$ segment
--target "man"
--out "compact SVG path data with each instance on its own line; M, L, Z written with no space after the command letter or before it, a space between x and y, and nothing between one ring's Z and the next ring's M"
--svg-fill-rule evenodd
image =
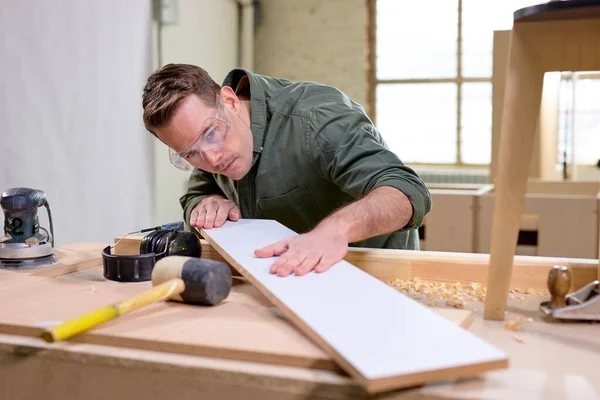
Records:
M221 226L226 220L236 221L240 218L274 219L300 234L255 250L256 257L278 257L269 270L281 276L303 275L311 271L323 272L345 257L349 245L376 248L419 249L417 229L432 206L429 191L413 170L405 166L397 156L389 150L362 107L335 88L311 82L296 82L264 76L241 69L231 70L220 87L201 67L182 64L169 64L149 76L143 95L144 121L146 128L170 148L170 161L179 168L191 171L188 192L180 198L185 220L191 227L208 229Z

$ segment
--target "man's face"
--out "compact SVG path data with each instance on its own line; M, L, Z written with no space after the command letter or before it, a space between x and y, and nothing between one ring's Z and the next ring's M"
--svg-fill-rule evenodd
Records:
M228 90L222 90L220 94L221 104L218 108L211 108L195 95L188 96L180 101L179 106L170 123L166 126L155 131L160 140L177 152L189 163L193 166L208 172L224 175L234 180L238 180L244 177L251 168L253 150L253 139L249 124L248 111L233 92Z

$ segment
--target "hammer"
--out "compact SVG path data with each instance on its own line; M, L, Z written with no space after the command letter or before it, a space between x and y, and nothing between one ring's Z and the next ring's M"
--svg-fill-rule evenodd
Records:
M66 339L100 324L106 322L126 313L162 300L172 300L185 303L209 306L217 305L229 295L232 285L232 273L228 265L222 262L208 259L182 256L169 256L159 260L155 265L152 272L152 284L153 288L117 303L109 305L88 313L75 319L66 321L47 330L41 336L47 342L54 342Z

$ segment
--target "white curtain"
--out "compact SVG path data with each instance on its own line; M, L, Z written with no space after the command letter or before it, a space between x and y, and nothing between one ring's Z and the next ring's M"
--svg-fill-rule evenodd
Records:
M53 216L56 245L78 242L111 242L113 237L151 225L153 214L153 154L151 136L144 130L141 115L141 93L145 79L151 71L151 0L59 0L45 1L23 0L3 0L0 11L0 192L12 187L31 187L46 191ZM41 225L49 229L44 208L39 210Z

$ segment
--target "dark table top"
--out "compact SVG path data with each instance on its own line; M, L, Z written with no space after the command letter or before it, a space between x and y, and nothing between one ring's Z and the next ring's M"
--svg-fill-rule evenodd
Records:
M514 12L514 22L525 22L558 20L577 19L600 18L600 0L561 0L559 1L552 1L538 4L520 9Z

